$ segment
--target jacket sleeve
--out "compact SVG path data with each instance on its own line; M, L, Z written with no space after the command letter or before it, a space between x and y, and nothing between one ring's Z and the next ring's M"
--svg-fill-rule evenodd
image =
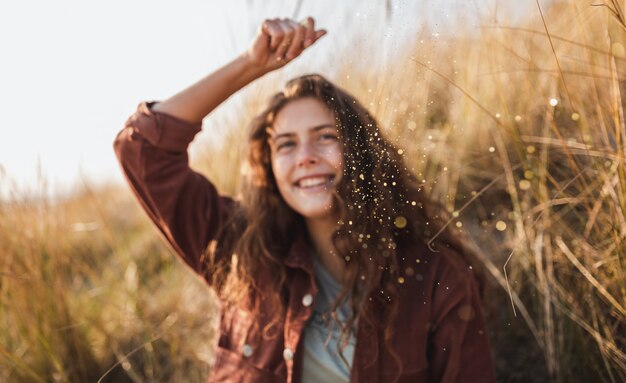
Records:
M201 129L201 123L192 124L163 113L151 111L152 102L139 104L136 112L127 120L125 126L115 139L114 146L115 152L126 178L134 194L150 218L178 255L195 271L201 274L205 272L202 257L208 244L216 236L234 202L230 198L220 196L212 183L189 167L187 148L195 136Z
M459 383L463 382L480 383L491 383L496 381L495 372L487 331L481 308L481 302L476 284L472 275L466 267L459 267L455 265L447 265L442 269L433 297L433 309L431 321L432 331L429 344L430 368L433 381L447 383Z

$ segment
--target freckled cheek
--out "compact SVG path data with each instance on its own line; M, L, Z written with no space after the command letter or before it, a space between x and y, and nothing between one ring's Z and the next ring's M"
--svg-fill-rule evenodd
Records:
M340 148L335 147L333 148L329 148L326 154L325 153L325 157L330 164L337 170L342 170L343 168L343 154Z

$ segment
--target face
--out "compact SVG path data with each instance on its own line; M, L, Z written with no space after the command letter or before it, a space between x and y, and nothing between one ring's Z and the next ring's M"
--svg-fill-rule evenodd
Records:
M332 112L319 100L310 97L291 101L279 111L269 132L271 152L272 168L278 188L285 202L295 211L308 219L316 219L329 217L335 214L333 192L343 173L343 157L341 141Z

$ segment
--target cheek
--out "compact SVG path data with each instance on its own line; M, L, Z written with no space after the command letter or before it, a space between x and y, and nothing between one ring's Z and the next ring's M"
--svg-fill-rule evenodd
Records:
M327 151L326 156L326 157L328 161L333 167L335 169L339 171L343 171L344 156L342 151L340 147L336 145L336 147L331 148Z
M284 156L280 156L272 159L272 169L277 183L279 187L285 186L283 185L288 182L287 178L289 170L289 161Z

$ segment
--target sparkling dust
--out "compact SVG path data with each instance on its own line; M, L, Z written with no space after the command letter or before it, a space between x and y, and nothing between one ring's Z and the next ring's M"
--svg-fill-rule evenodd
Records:
M402 228L406 227L407 223L407 222L406 218L402 216L397 216L394 221L394 225L398 228L402 229Z
M496 228L498 231L502 231L506 230L507 225L506 224L504 221L500 220L496 222Z
M528 180L524 179L519 182L519 188L522 190L528 190L530 188L531 184Z
M555 98L551 98L549 102L551 106L555 107L556 106L558 105L558 100Z

